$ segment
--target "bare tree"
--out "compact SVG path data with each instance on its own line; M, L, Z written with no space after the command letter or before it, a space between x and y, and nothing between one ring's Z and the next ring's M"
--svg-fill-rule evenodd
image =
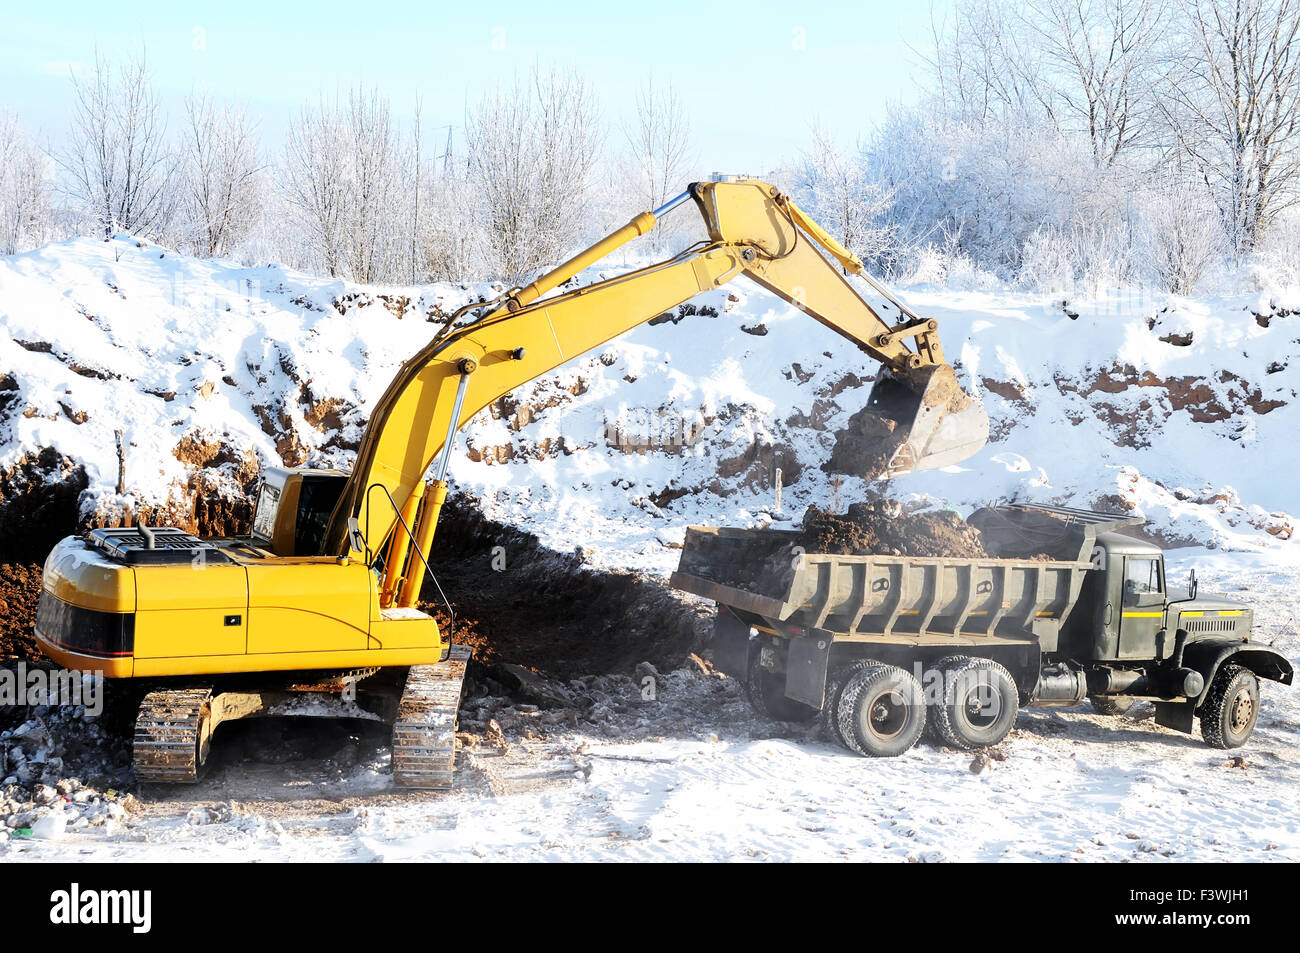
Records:
M1039 81L1042 60L1027 35L1013 5L1004 0L957 0L942 21L931 11L932 54L922 56L933 75L936 96L945 115L960 121L980 124L1007 117L1023 118L1032 111L1052 112L1052 103L1044 98L1045 84Z
M68 175L70 193L92 217L106 238L118 229L153 237L166 230L175 207L174 179L177 161L167 143L165 119L152 83L144 51L122 59L115 68L96 52L94 69L86 79L71 74L75 96L69 148L59 156L59 162Z
M1037 98L1042 102L1053 101L1050 111L1061 123L1082 132L1089 141L1095 161L1108 166L1131 147L1148 142L1155 116L1153 97L1155 75L1160 66L1161 44L1168 20L1167 0L1039 0L1030 4L1023 22L1037 39L1049 66L1037 79L1047 87Z
M187 100L183 150L185 193L185 225L194 249L200 256L211 257L228 254L246 233L255 218L259 206L261 164L259 160L256 128L243 109L228 104L219 106L205 93L194 93Z
M657 87L651 79L638 91L634 119L623 128L637 177L634 188L643 208L656 208L680 192L692 161L690 128L682 103L673 86Z
M344 276L363 283L390 279L402 273L408 234L398 180L404 171L403 148L393 127L388 99L361 87L349 92L346 102L324 100L315 108L305 108L290 126L280 178L283 198L302 221L311 253L334 276Z
M287 134L284 162L280 180L285 202L298 213L306 232L305 241L332 278L341 275L344 262L344 215L348 170L341 119L335 111L322 102L317 108L305 107L291 124Z
M388 100L377 92L359 88L349 93L345 117L345 124L351 156L346 207L349 224L350 275L357 281L370 282L392 275L395 263L388 259L397 252L396 239L398 150Z
M1167 86L1166 117L1182 151L1191 158L1217 205L1234 252L1239 255L1253 248L1276 214L1295 204L1300 164L1300 152L1293 141L1300 125L1300 0L1185 0L1188 41L1195 53L1181 59L1182 68Z
M575 73L534 69L527 85L519 82L490 94L467 113L466 126L469 162L468 179L477 203L477 231L481 259L489 272L511 282L522 281L573 247L583 233L583 208L600 141L594 96L586 83Z

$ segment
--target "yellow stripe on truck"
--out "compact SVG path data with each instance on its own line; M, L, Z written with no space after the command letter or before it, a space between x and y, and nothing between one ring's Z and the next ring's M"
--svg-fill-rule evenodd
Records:
M1163 611L1156 611L1154 612L1122 612L1122 618L1159 618L1163 616Z

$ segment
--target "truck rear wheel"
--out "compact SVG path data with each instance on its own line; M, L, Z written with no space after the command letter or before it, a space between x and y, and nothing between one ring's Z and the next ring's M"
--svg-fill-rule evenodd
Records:
M821 724L823 736L833 740L846 747L851 747L840 733L838 715L838 707L845 685L860 671L868 666L882 664L873 659L858 659L834 670L828 675L821 714Z
M930 707L935 732L944 744L952 747L974 749L996 745L1004 739L1014 725L1019 706L1019 697L1015 681L1005 667L989 658L964 658L944 669L943 702Z
M751 651L745 685L746 693L752 708L760 715L775 720L789 722L808 722L819 714L817 709L787 697L784 688L784 676L765 669L760 663L761 651Z
M922 735L926 720L926 708L920 684L913 675L898 667L873 663L854 674L845 685L837 706L837 717L840 735L850 749L869 757L884 757L900 755L912 747Z
M1224 664L1216 674L1200 714L1202 735L1206 743L1212 747L1226 749L1241 747L1251 736L1259 715L1259 684L1257 676L1250 670L1238 665Z

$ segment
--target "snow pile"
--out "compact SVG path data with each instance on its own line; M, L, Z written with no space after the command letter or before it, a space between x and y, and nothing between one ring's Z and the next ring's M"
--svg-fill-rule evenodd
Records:
M706 295L514 392L478 415L461 438L452 468L455 487L480 498L486 516L529 528L557 550L581 549L591 564L664 572L673 568L686 525L765 523L778 467L786 487L782 509L796 518L813 503L836 511L881 489L913 508L948 506L964 512L994 500L1029 500L1129 510L1146 516L1167 541L1223 548L1290 551L1298 501L1295 481L1278 478L1300 467L1296 391L1300 384L1300 297L1151 298L1122 293L1082 303L1002 290L962 291L915 285L906 294L914 311L938 318L947 355L989 408L993 436L984 451L957 467L905 476L884 487L824 470L839 431L864 403L877 365L854 345L743 279ZM196 260L122 236L109 241L74 239L0 261L0 511L42 484L72 486L81 522L113 522L141 514L215 533L247 528L250 489L264 464L348 466L368 413L402 360L428 340L446 313L493 288L441 285L410 289L366 288L289 271Z

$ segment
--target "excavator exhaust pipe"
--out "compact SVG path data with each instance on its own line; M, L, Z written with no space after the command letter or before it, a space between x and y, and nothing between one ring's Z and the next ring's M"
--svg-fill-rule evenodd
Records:
M939 364L901 371L885 368L879 375L868 398L868 403L850 422L851 457L865 478L891 478L911 471L940 468L965 460L980 450L988 440L989 426L987 414L981 402L963 391L950 364Z

